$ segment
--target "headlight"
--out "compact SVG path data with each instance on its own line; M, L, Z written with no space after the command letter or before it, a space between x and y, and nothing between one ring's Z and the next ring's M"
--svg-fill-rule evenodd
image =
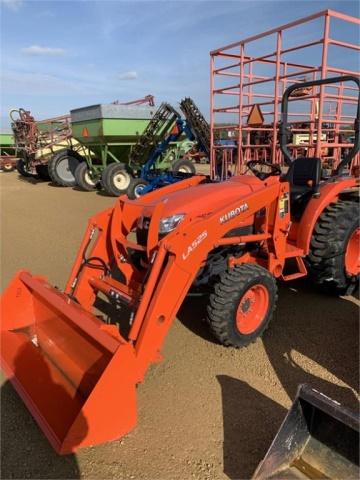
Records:
M176 214L171 216L162 218L160 221L159 230L159 234L165 234L170 232L174 230L184 218L186 214Z

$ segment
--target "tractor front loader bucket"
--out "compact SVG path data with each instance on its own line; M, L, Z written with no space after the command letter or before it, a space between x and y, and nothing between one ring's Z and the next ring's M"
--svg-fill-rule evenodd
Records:
M272 479L359 479L359 420L358 415L346 409L340 404L307 385L301 385L294 402L287 415L265 457L254 474L253 480Z
M69 453L80 447L97 444L118 438L129 432L136 425L136 388L133 346L125 342L117 331L106 325L67 296L49 285L43 277L34 277L26 271L21 271L13 279L1 297L1 363L4 371L50 442L56 451L61 454Z

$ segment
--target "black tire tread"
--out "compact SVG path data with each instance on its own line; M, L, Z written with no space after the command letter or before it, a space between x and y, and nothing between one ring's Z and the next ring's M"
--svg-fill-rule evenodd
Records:
M326 207L316 223L310 243L310 250L307 260L308 269L310 277L315 285L327 293L338 295L350 293L356 286L357 278L348 276L345 271L343 259L348 235L354 224L359 218L359 207L357 202L353 201L339 200Z
M33 174L29 172L25 169L25 161L21 158L16 161L16 169L20 175L26 178L35 178L38 176L35 174Z
M176 173L177 172L178 172L182 165L186 165L190 170L189 174L190 173L194 175L195 175L196 171L196 168L192 161L188 159L178 159L172 163L172 171Z
M148 182L145 180L141 178L135 178L133 179L132 179L129 186L127 190L127 195L129 199L134 200L137 198L135 194L135 188L140 184L148 185Z
M57 152L52 156L48 162L48 171L51 181L57 185L65 187L72 187L76 185L75 177L73 182L64 182L63 180L57 173L56 166L57 168L57 162L61 157L66 156L71 156L77 159L81 162L84 159L77 152L71 149L64 149Z
M112 176L115 170L120 169L127 171L126 164L122 163L115 162L108 165L103 171L101 179L101 183L104 189L108 195L116 197L125 193L126 193L127 189L119 193L118 189L114 185L112 181Z
M92 191L96 190L96 185L92 185L87 183L85 179L85 174L88 169L87 163L85 162L80 162L75 171L75 180L77 185L81 190L86 191Z
M218 282L214 288L214 292L210 296L209 303L207 309L209 322L211 331L221 344L238 348L247 346L261 336L268 327L270 321L276 306L278 296L276 282L273 276L267 270L256 264L243 264L227 270L222 273ZM263 323L255 333L257 335L247 335L248 339L237 340L231 331L230 324L232 324L239 299L240 292L244 291L251 282L258 283L265 279L271 282L272 288L273 300L265 321Z

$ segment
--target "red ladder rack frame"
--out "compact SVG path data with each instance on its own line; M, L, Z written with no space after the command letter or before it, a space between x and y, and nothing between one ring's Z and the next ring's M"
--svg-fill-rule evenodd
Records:
M325 10L259 34L217 49L210 52L210 86L211 174L212 178L222 177L226 178L229 157L233 158L232 166L235 174L244 172L244 166L248 160L260 158L283 164L283 158L278 141L278 125L280 118L280 105L283 92L290 84L308 80L322 79L331 76L345 74L359 75L358 71L345 70L329 64L329 47L333 46L342 49L349 49L359 53L360 46L355 44L332 38L332 20L337 19L351 24L360 25L360 19L331 10ZM348 114L352 106L356 105L355 88L350 84L341 83L328 87L313 88L311 92L303 92L303 96L291 98L291 102L298 100L309 102L308 112L290 113L293 133L304 133L308 142L299 145L289 144L290 149L295 157L299 155L318 156L330 163L333 170L337 166L345 149L351 147L351 143L345 143L343 139L344 133L350 134L355 115ZM319 38L313 41L285 48L283 46L284 33L296 27L321 19L324 24ZM286 61L285 56L290 53L301 51L318 45L320 57L318 66L307 65ZM261 39L266 39L269 52L254 57L247 54L248 46ZM254 105L258 105L265 120L263 125L257 126L247 125L247 118ZM221 137L228 136L231 131L237 142L237 151L216 141ZM259 66L272 68L275 74L262 75L254 72ZM228 106L218 105L226 98L234 98L238 101L236 105ZM219 115L226 119L235 114L237 121L219 123ZM253 140L255 131L263 139L258 145ZM231 78L235 78L239 81L232 86L225 83ZM353 160L352 165L359 165L359 154ZM216 164L222 155L223 160L221 170ZM329 111L325 113L324 108L325 104ZM261 86L262 91L256 90Z

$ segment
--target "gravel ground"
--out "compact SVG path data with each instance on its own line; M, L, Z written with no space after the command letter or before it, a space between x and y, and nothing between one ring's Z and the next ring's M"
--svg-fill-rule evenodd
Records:
M123 439L101 446L80 450L77 454L64 457L56 456L9 383L3 378L1 392L1 460L2 478L125 479L200 479L249 478L267 450L295 394L298 384L308 383L351 408L357 408L359 365L358 301L353 297L334 298L317 294L305 280L280 286L278 308L270 327L262 339L244 350L227 349L215 343L203 322L205 300L200 297L187 297L174 323L163 348L164 361L150 369L145 381L138 389L138 427ZM16 173L0 174L1 192L1 286L2 290L18 269L23 268L46 275L52 284L63 287L79 246L89 216L113 204L114 200L94 192L89 193L54 187L45 182L33 183L18 178Z

